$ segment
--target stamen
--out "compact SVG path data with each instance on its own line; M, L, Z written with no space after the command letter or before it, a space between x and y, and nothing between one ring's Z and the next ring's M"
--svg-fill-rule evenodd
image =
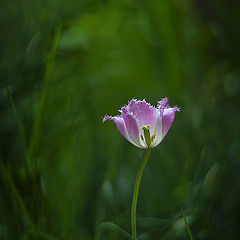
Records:
M141 136L142 141L144 141L144 139L142 135Z
M156 136L156 131L154 129L154 132L152 136L151 137L151 141L152 143L155 138Z

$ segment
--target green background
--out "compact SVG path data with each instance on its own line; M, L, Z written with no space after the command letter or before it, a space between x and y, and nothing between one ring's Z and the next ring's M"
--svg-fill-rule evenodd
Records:
M0 240L14 239L79 240L125 239L115 225L102 222L112 222L131 233L130 214L133 188L136 174L144 152L125 140L110 120L102 125L102 119L105 114L115 115L120 107L134 97L147 100L154 105L163 97L168 96L171 105L178 105L182 110L176 117L171 128L162 143L153 149L143 176L139 194L137 227L139 240L158 240L189 239L181 212L183 208L194 239L240 240L240 173L240 126L239 98L240 86L240 33L239 29L240 15L240 1L170 0L118 0L46 1L11 0L2 2L0 9L0 193Z

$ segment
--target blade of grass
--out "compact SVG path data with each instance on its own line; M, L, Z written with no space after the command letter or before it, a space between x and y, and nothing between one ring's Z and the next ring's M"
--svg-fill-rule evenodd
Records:
M23 125L18 115L15 104L14 103L12 96L9 90L8 86L6 86L6 89L10 103L12 108L17 121L18 126L22 139L24 147L24 151L26 160L27 167L30 174L31 172L31 165L29 160L27 156L28 156L27 140L26 137Z
M188 224L184 213L183 208L181 208L182 215L184 219L186 229L189 236L190 240L195 240L193 238Z
M49 85L50 74L51 74L54 64L57 46L58 44L61 32L61 24L59 24L56 28L55 30L53 39L50 51L48 57L46 66L43 80L41 93L38 101L35 120L33 124L32 134L30 139L29 150L28 159L29 163L32 159L32 156L35 150L37 143L37 142L40 137L41 124L40 124L45 103Z
M37 230L32 220L27 208L26 207L15 185L11 176L8 171L4 166L0 160L0 166L1 172L3 176L6 180L8 183L12 193L19 206L24 217L28 226L30 227L31 231L36 238L37 234Z

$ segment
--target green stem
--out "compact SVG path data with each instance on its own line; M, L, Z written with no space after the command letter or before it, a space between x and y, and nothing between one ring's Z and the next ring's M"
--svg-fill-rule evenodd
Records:
M132 203L131 217L132 233L132 240L137 240L136 225L136 215L137 203L139 188L142 175L148 159L150 154L151 148L148 148L146 151L146 152L140 166L138 171L134 188L133 198Z
M192 236L191 231L188 224L184 213L183 208L182 207L181 210L184 220L186 229L189 236L190 240L194 240Z

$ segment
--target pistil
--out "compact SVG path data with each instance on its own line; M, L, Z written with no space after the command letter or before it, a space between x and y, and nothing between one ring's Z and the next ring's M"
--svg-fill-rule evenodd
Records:
M150 129L150 125L144 125L146 126L142 126L141 129L143 130L144 134L145 141L149 149L151 142Z

